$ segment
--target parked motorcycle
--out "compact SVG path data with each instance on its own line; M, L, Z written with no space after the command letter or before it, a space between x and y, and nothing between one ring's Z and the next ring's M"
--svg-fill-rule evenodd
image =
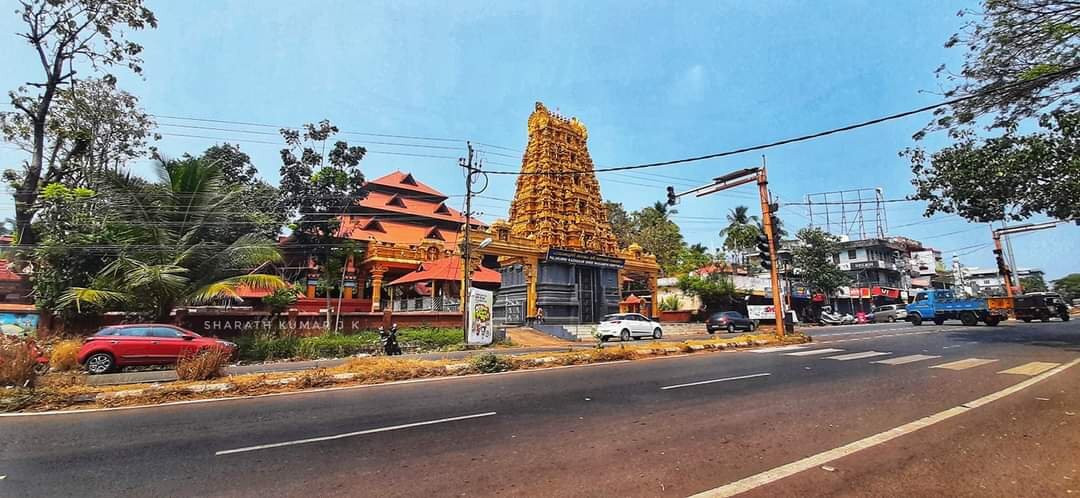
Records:
M849 314L834 312L830 307L824 307L820 315L819 322L822 325L847 325L856 323L855 317Z
M402 351L397 340L397 332L398 328L396 323L391 326L390 331L385 331L381 326L378 330L384 353L389 356L396 355L401 355Z

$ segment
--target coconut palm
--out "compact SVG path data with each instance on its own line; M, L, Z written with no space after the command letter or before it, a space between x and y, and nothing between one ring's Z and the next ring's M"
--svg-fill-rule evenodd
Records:
M751 248L755 245L757 236L761 233L758 227L758 217L753 215L748 215L748 207L744 206L737 206L729 212L727 216L728 226L719 232L719 235L725 238L723 247L730 250L741 251Z
M280 254L272 241L249 235L238 235L229 240L213 237L212 224L235 209L235 193L222 188L220 168L192 157L177 161L162 161L158 166L160 181L153 183L128 175L111 174L103 180L102 195L107 196L120 226L114 247L118 254L96 277L91 287L71 287L61 297L61 305L79 308L86 302L103 309L120 308L152 312L159 319L166 319L176 304L200 304L216 301L240 299L237 291L241 286L270 290L285 287L286 283L277 276L246 273L244 269L282 260Z

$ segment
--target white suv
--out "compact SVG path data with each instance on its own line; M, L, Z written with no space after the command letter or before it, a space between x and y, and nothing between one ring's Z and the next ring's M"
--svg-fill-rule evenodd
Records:
M659 340L662 336L662 331L660 323L640 314L634 313L608 314L599 325L597 329L596 335L602 343L617 336L623 341L628 341L632 338L651 337Z

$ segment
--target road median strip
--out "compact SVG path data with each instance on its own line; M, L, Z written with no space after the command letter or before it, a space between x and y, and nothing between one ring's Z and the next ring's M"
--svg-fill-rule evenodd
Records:
M690 340L679 343L656 343L634 344L559 353L546 352L514 356L497 355L489 352L473 356L465 360L425 360L397 358L384 356L353 359L340 366L290 372L231 375L211 382L175 382L122 386L88 386L69 379L67 385L46 385L31 389L7 389L0 391L0 410L14 413L4 413L0 416L40 412L77 412L81 409L94 409L157 405L176 402L299 392L315 388L360 386L410 380L449 377L611 362L765 346L801 344L811 341L809 337L802 335L788 336L782 341L771 335L745 335L733 338Z

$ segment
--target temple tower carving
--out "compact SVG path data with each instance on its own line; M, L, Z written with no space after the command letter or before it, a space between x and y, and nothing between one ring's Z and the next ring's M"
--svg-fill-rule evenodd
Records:
M586 144L588 134L585 126L575 118L567 118L551 112L538 101L528 120L528 143L522 159L521 175L517 178L516 191L509 213L510 233L518 237L533 238L540 247L552 247L608 255L617 255L618 246L607 219L593 165Z

